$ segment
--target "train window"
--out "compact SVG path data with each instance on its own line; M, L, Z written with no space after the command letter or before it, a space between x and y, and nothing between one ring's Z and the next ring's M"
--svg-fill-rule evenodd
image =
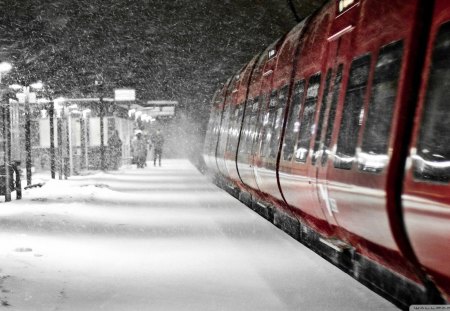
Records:
M270 157L270 151L271 141L274 136L274 132L273 134L275 124L278 105L277 106L278 101L277 97L278 93L276 89L271 93L269 101L268 108L264 115L263 128L262 144L261 151L261 156L266 157Z
M303 112L300 124L299 134L296 147L295 154L295 161L300 162L306 162L307 157L309 152L309 148L311 136L314 130L314 119L315 109L317 102L320 85L320 79L321 75L319 73L314 75L309 78Z
M342 83L342 79L343 63L338 66L337 72L335 78L332 97L331 103L328 115L327 127L326 131L325 136L323 151L321 151L322 156L321 161L321 165L325 167L326 161L327 163L328 155L331 153L330 148L332 135L334 124L339 96Z
M264 123L265 113L264 109L266 105L268 97L268 94L262 94L260 98L259 105L259 111L256 118L255 119L256 123L255 124L254 131L251 154L254 155L259 151L258 149L260 146L261 137L262 133L262 128Z
M298 133L299 127L299 114L304 93L305 83L304 79L299 81L297 81L295 85L293 98L289 109L283 146L283 156L284 160L289 161L292 159L294 152L294 147L296 137Z
M238 116L239 111L237 106L233 104L231 104L231 110L230 115L229 126L227 130L227 136L228 136L227 140L226 151L232 151L232 146L234 143L234 139L236 123Z
M206 134L204 148L204 153L209 155L211 152L213 136L213 132L216 120L217 111L214 106L213 109L211 111L208 127Z
M236 109L235 113L235 117L234 124L232 129L231 138L231 147L230 151L234 154L238 151L237 150L239 136L241 132L242 118L244 110L244 104L240 103Z
M354 159L359 130L361 123L361 117L363 114L363 104L366 91L370 64L370 54L366 54L366 55L356 58L351 65L348 84L343 109L343 114L338 137L336 154L334 158L334 167L341 169L351 169Z
M332 73L330 68L327 72L324 92L323 95L319 113L319 118L316 132L314 145L314 149L311 160L314 166L317 160L320 156L320 151L318 151L323 149L323 141L321 140L322 130L323 125L324 121L325 112L328 101L328 97L331 79L331 75Z
M358 168L364 171L376 173L381 172L388 162L388 158L387 154L392 120L402 59L403 45L403 41L397 41L381 48L376 64L368 111L368 115L364 130L361 151L358 155Z
M225 108L223 113L222 122L220 129L219 136L219 140L218 151L219 155L223 155L225 153L225 149L227 144L228 135L228 131L230 120L231 110L231 106L229 103Z
M210 155L214 155L216 151L217 141L219 128L221 112L220 110L217 110L214 117L214 122L212 130L212 135L211 133L212 139L210 139L209 154Z
M437 35L433 51L430 71L419 131L418 142L416 148L416 154L412 154L414 176L417 180L436 183L449 183L450 177L450 111L448 101L450 94L450 58L447 56L450 55L450 22L446 22L440 29Z
M250 136L249 132L250 126L251 113L253 104L253 99L248 99L245 106L244 113L244 118L242 126L241 136L239 146L239 151L238 149L239 154L247 154L249 137Z
M270 147L269 156L271 159L275 159L277 155L279 143L280 141L285 109L287 100L288 90L288 85L286 85L280 89L278 97L278 104L276 110L276 115L274 123L273 132L273 136L271 140Z
M247 144L247 154L253 153L252 152L252 146L254 146L258 135L257 131L258 127L258 116L260 108L260 102L259 97L255 98L253 103L252 105L250 121L249 134L249 140Z

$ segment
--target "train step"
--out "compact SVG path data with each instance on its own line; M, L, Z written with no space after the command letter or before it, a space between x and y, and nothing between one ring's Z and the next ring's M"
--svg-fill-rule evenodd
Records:
M323 244L331 248L340 253L345 252L343 251L348 250L352 249L352 246L348 244L341 240L335 239L331 239L319 238L319 241Z

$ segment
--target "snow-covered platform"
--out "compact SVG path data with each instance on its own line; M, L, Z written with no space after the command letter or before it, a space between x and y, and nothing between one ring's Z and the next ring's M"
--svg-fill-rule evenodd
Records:
M123 169L119 171L74 177L66 181L50 180L42 187L24 191L23 200L0 204L0 305L10 305L11 310L262 310L395 310L395 306L371 291L259 216L235 199L212 184L186 160L163 160L163 167L150 166L144 169Z

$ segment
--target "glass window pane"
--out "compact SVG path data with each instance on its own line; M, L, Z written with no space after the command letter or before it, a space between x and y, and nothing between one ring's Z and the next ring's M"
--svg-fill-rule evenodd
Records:
M418 153L413 156L414 177L419 180L437 183L448 183L450 178L450 111L448 101L450 95L450 21L442 25L437 36L433 52L430 72L425 100L422 115L418 141L416 149Z
M370 102L368 109L368 115L364 131L361 152L358 156L358 166L360 170L377 173L382 171L388 161L388 148L393 114L397 91L402 59L403 47L402 41L397 41L381 48L376 64Z
M363 113L363 104L366 91L370 64L370 55L368 54L354 60L351 65L348 84L343 109L343 115L340 127L338 138L336 154L334 160L334 167L342 169L351 169L354 159L359 130L361 124Z
M224 112L223 113L222 122L219 133L219 138L218 153L219 157L222 157L225 152L228 136L228 131L231 112L231 106L229 103L225 108Z
M337 106L338 101L341 87L342 83L342 78L343 64L339 64L337 72L335 78L331 103L330 108L328 115L327 127L326 132L322 154L321 163L323 167L328 159L328 155L331 154L330 146L334 124Z
M295 160L298 162L306 162L307 157L309 153L309 149L311 137L314 130L314 118L320 85L320 72L318 74L311 76L309 80L306 95L303 113L301 118L299 134L295 154Z
M240 134L242 122L242 118L244 109L244 103L239 103L235 111L235 116L233 125L231 135L229 139L230 148L228 149L231 153L235 154L237 150L239 136Z
M235 104L231 104L230 118L229 122L229 126L227 132L227 140L226 151L229 152L232 150L232 146L234 141L234 137L236 122L237 120L238 108Z
M331 79L331 70L330 68L327 72L326 81L325 87L320 108L318 124L317 125L317 129L315 137L314 147L314 151L312 157L312 164L314 165L319 157L320 157L321 152L320 152L323 148L323 140L321 139L325 113L328 102L329 104L328 97Z
M292 101L289 110L288 118L286 126L286 130L284 138L283 149L283 156L284 160L289 161L293 158L294 152L295 143L299 129L299 114L304 93L305 81L301 80L296 82Z
M250 134L249 132L250 128L250 122L253 103L253 99L248 99L245 106L244 113L244 118L242 128L241 136L239 145L239 149L238 151L239 155L246 154L248 153L248 149L249 149L248 145Z
M284 117L284 113L286 105L288 92L288 86L286 85L280 89L278 97L278 101L276 111L276 115L274 123L273 132L273 136L270 143L270 148L269 155L271 159L275 159L278 153L278 149L280 141L283 123Z
M275 125L277 109L278 105L277 104L277 97L278 93L276 89L271 93L267 111L264 113L263 128L262 134L262 138L261 157L269 157L270 147L271 141L273 137L273 130Z
M261 128L262 128L264 121L265 114L264 112L268 97L268 94L263 94L260 99L259 106L259 111L255 119L256 122L254 128L254 132L251 155L255 155L259 150L262 132Z

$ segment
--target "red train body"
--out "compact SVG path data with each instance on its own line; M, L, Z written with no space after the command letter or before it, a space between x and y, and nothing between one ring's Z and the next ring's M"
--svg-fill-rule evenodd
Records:
M215 94L205 142L204 157L207 167L225 187L261 214L366 284L390 297L398 304L448 302L450 297L450 107L446 101L450 89L450 2L443 0L428 1L420 0L337 0L328 3L248 63Z

